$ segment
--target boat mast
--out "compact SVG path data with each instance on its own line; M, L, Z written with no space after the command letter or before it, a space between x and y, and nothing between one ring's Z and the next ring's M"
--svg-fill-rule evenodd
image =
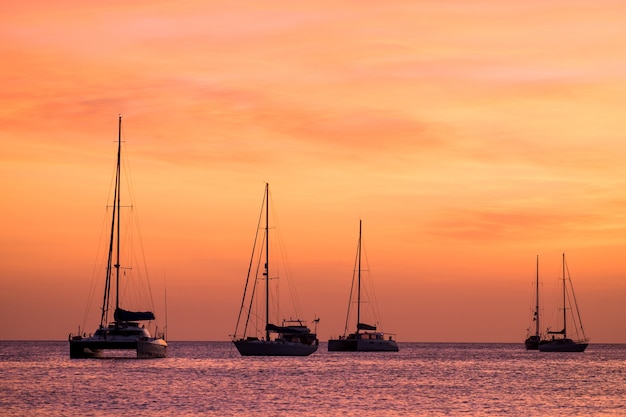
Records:
M361 296L361 243L362 225L362 221L360 218L359 225L359 233L358 250L357 254L358 258L358 276L357 297L357 333L359 332L360 320Z
M114 266L116 269L116 307L115 311L119 310L119 281L120 259L120 212L121 204L120 206L121 198L120 200L121 188L121 130L122 116L119 114L118 125L118 146L116 182L117 186L116 194L117 198L115 203L117 207L117 231L116 254L116 262Z
M536 336L539 336L540 332L539 313L539 267L538 254L537 256L536 277L536 307L535 311L536 331Z
M562 259L562 267L563 273L562 271L563 283L563 336L564 340L566 337L566 320L567 322L566 316L567 318L566 311L566 287L565 266L565 255L563 252Z
M116 217L117 215L118 235L118 248L117 261L115 265L117 269L117 280L119 284L119 202L120 180L120 158L121 154L120 150L121 146L121 116L120 114L118 124L118 147L115 184L113 203L113 208L108 255L105 284L101 317L100 327L107 325L110 298L113 255L113 250L115 234ZM116 286L116 309L118 306L118 301L119 291Z
M270 333L268 329L269 321L269 185L267 182L265 191L266 197L266 202L265 235L266 240L265 243L265 266L266 286L265 314L266 316L266 341L270 341Z

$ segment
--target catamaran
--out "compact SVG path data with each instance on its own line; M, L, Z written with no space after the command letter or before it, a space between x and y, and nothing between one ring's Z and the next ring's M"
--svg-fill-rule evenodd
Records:
M350 297L346 322L343 335L328 341L328 351L349 351L372 352L395 352L399 351L398 345L392 335L388 335L378 330L376 325L361 323L362 287L361 283L362 236L362 222L360 219L359 224L359 236L357 248L357 262L356 276L353 273L353 280L352 287L354 287L356 277L356 290L357 301L356 328L355 332L348 334L348 330L351 308L353 302L352 297Z
M130 275L130 267L122 266L122 261L129 261L121 257L121 200L121 132L122 116L118 118L118 138L117 161L114 192L113 196L112 215L103 299L101 314L100 325L93 334L80 333L69 335L70 358L94 358L103 357L107 351L134 350L137 358L166 358L167 344L164 333L153 337L142 322L156 320L153 311L132 311L121 308L122 301L120 291L121 283L126 277L126 271ZM113 321L109 322L111 309L113 309ZM115 293L111 292L115 286Z

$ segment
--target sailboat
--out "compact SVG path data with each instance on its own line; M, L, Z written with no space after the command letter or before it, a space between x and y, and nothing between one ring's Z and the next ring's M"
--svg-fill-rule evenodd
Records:
M562 259L563 305L563 329L559 331L550 331L549 328L547 334L552 335L551 339L539 344L538 349L542 352L584 352L588 345L588 340L585 336L583 329L577 304L573 289L571 278L568 270L566 275L566 271L567 267L565 259L565 254L564 253ZM571 314L574 318L574 324L576 324L576 318L582 337L578 340L573 340L567 337L567 311L573 309L567 307L568 294L567 287L568 281L569 284L573 306L577 315ZM555 337L555 335L562 335L562 337ZM578 335L578 330L575 331Z
M391 335L387 336L382 332L377 330L376 325L367 324L361 322L361 306L362 302L361 291L362 225L361 219L359 222L359 236L357 248L357 260L356 281L357 287L356 291L357 299L356 331L346 335L348 328L351 306L353 302L352 297L350 297L346 322L344 329L344 334L336 339L330 339L328 342L328 351L348 351L371 352L395 352L399 351L398 345ZM354 287L354 274L352 287Z
M102 307L100 324L94 333L89 335L79 332L75 335L69 334L70 358L94 358L103 357L106 351L135 350L137 358L166 358L167 344L164 333L154 337L140 322L156 320L153 311L129 311L121 307L122 302L120 292L121 281L126 277L126 267L122 266L120 238L121 202L121 129L122 117L119 115L118 128L118 142L115 186L113 198L111 228ZM113 322L109 322L111 306L114 302ZM120 269L124 269L121 277ZM114 285L115 292L111 293Z
M270 303L278 301L270 299L270 280L275 278L270 275L269 236L269 184L266 183L264 197L262 206L265 211L264 241L261 241L261 248L257 250L257 242L262 229L258 227L253 251L250 262L240 310L233 338L233 343L242 356L307 356L315 352L318 347L318 340L316 334L307 326L306 322L298 318L283 319L279 325L275 323L270 315ZM264 317L256 316L252 313L257 288L260 284L264 289ZM255 277L251 282L250 278L255 260L257 265ZM257 318L263 328L255 327L253 323ZM259 266L263 260L262 276L258 275ZM239 327L244 319L243 332L239 335ZM259 227L263 214L263 209L259 220ZM318 324L319 319L313 321Z
M537 255L536 270L536 283L535 287L536 291L535 298L535 309L533 315L533 319L535 326L535 334L531 335L528 335L525 341L525 346L527 350L538 350L539 345L541 342L540 326L539 313L539 264L538 257Z

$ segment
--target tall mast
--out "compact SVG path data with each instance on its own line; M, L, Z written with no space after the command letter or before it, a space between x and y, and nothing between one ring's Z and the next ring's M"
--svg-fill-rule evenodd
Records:
M117 260L115 266L117 270L117 284L119 284L119 207L120 177L121 122L121 116L120 114L118 125L118 147L115 184L113 203L113 208L108 255L105 284L100 326L102 327L107 324L110 299L111 283L113 260L113 251L115 235L116 217L117 217L118 234L117 243ZM116 284L116 310L118 306L119 286Z
M566 320L567 315L566 312L566 288L565 267L565 256L564 252L562 256L563 282L563 334L563 338L566 338L566 324L567 318Z
M537 256L536 277L536 307L535 311L536 331L536 336L539 336L540 332L539 313L539 267L538 254Z
M361 296L361 243L362 223L362 219L359 222L359 233L358 250L357 254L358 258L358 277L357 298L357 332L358 332L360 321Z
M266 227L265 234L266 241L265 242L265 264L266 286L266 298L265 302L266 312L266 340L269 341L270 339L270 334L268 329L269 321L269 259L269 185L267 182L265 191L266 197L266 214L265 223Z
M120 259L120 206L121 180L121 130L122 116L119 114L118 125L118 145L116 182L117 186L116 194L117 220L116 260L115 266L116 270L116 312L119 308L119 281Z

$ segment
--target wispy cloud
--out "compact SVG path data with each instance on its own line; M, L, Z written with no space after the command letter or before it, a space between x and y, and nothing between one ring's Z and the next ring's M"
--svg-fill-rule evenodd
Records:
M20 248L6 244L13 272L32 262L27 242L51 248L58 244L60 223L81 224L72 234L79 239L88 218L78 214L72 192L93 205L96 185L110 172L109 147L117 136L117 114L124 115L123 133L146 200L156 208L152 218L159 230L153 243L158 252L175 240L179 251L206 261L212 252L233 260L240 256L219 244L226 239L236 240L229 227L238 227L250 188L265 180L278 182L293 223L317 236L310 247L298 233L295 243L336 261L327 243L357 215L368 218L372 240L385 255L381 260L398 271L415 269L416 247L429 253L422 266L443 276L449 247L467 248L466 262L485 262L485 270L502 268L491 255L511 245L533 254L537 246L567 242L602 256L592 245L618 255L624 242L625 208L621 193L626 177L623 109L626 95L625 9L618 0L509 3L489 0L373 3L351 0L342 1L237 3L219 2L109 2L101 4L69 0L61 2L6 2L0 5L1 58L0 133L3 190L23 203L3 205L2 218L14 219L4 233L20 239ZM69 253L45 252L67 265ZM51 206L58 223L47 222ZM197 280L199 271L186 271Z

